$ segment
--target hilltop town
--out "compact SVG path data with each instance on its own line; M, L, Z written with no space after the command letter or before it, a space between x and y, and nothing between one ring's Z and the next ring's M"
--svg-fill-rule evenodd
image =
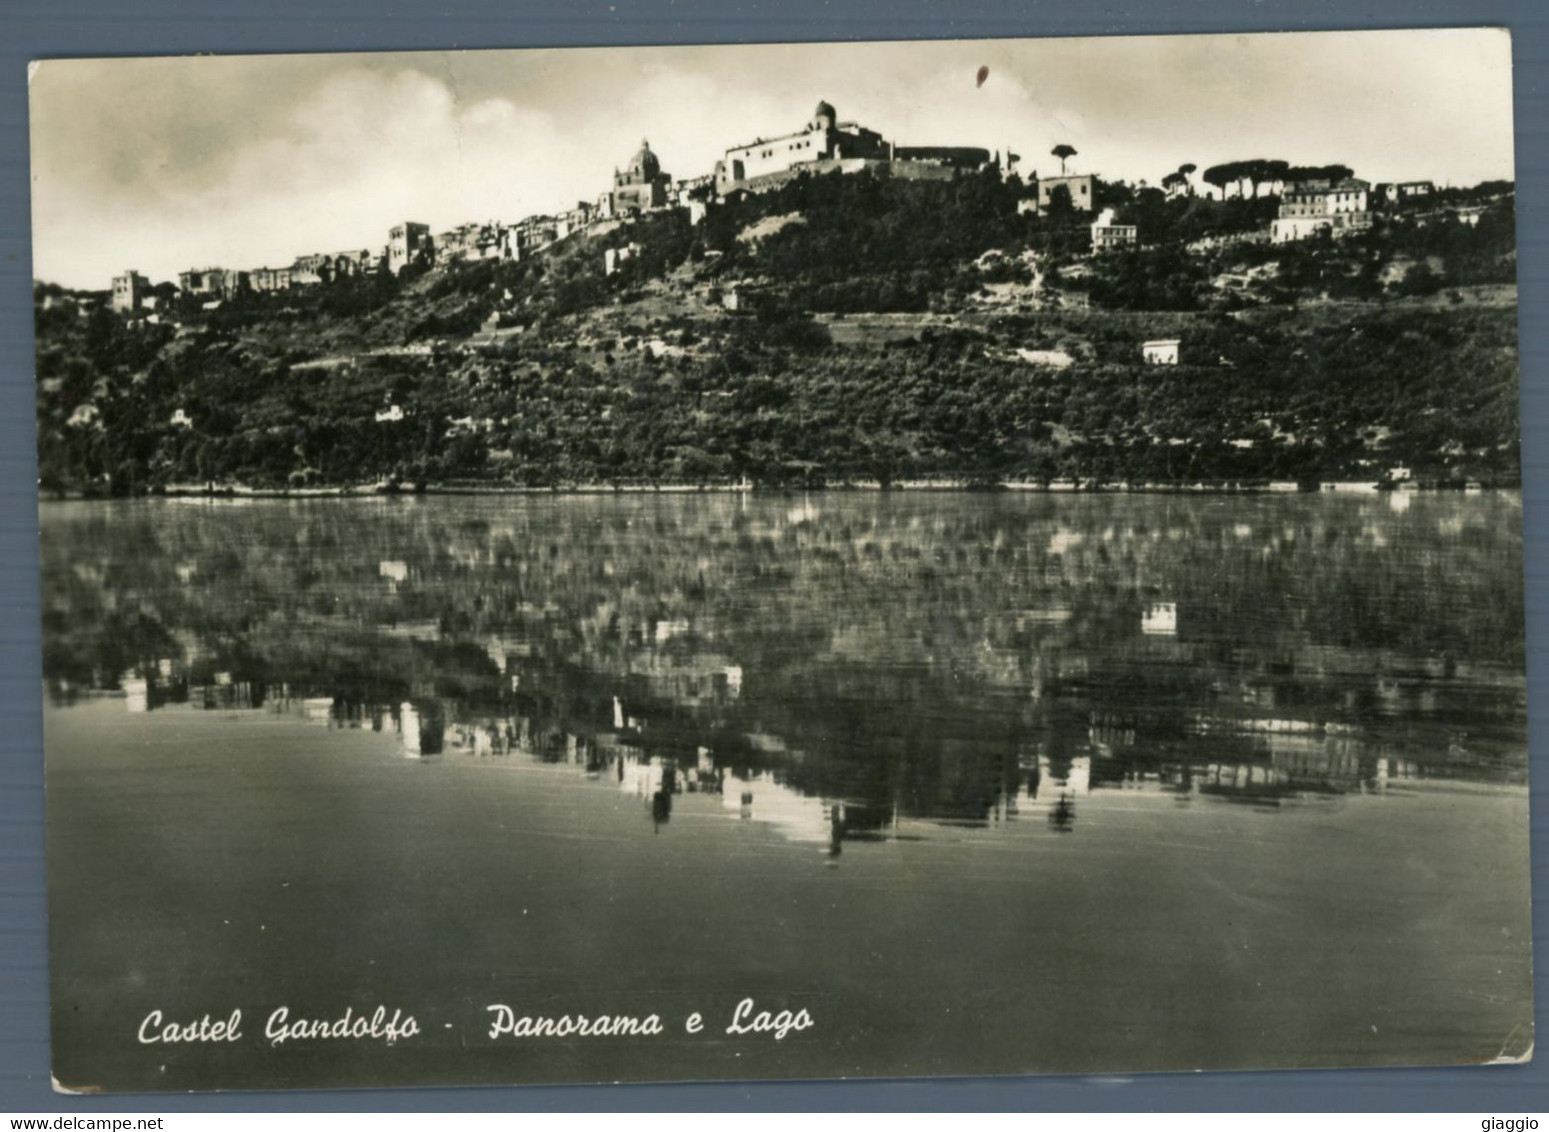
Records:
M1070 168L1075 147L1055 146L1059 170L1040 174L1008 149L901 145L821 104L799 130L728 147L710 172L675 180L645 141L595 199L556 213L462 225L440 233L409 219L391 227L381 248L298 255L288 266L192 267L171 282L124 270L105 293L36 285L41 478L44 489L67 492L400 490L414 488L943 483L1110 486L1514 483L1518 479L1513 185L1370 184L1348 167L1252 158L1200 169L1188 162L1137 185Z
M710 174L675 181L666 171L646 140L625 165L614 170L612 184L593 202L581 201L561 213L529 216L513 223L473 222L433 235L428 225L410 220L392 227L382 248L301 255L290 266L231 269L219 267L192 268L179 274L175 293L215 302L246 292L284 291L377 272L400 275L406 268L440 266L476 260L518 261L574 234L603 231L644 213L681 209L693 225L703 220L711 204L739 193L768 191L799 175L884 170L892 175L925 179L950 179L960 171L985 168L991 161L990 151L969 147L900 147L855 122L840 122L832 105L821 101L808 125L796 133L729 148ZM131 268L112 279L112 307L123 313L153 312L166 289L159 292L150 280Z

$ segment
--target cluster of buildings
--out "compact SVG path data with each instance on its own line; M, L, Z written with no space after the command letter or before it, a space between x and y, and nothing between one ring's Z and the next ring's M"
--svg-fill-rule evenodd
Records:
M1358 178L1348 177L1341 179L1322 179L1288 184L1281 193L1277 217L1271 222L1270 239L1273 244L1304 239L1325 232L1337 235L1345 235L1371 227L1372 216L1369 206L1370 183Z
M820 102L811 121L799 132L730 147L710 175L674 180L646 141L613 175L610 186L594 201L583 201L561 214L530 216L514 223L492 221L466 224L434 235L424 223L407 221L391 228L383 248L301 256L288 266L240 270L216 267L190 269L179 274L178 289L211 305L246 292L277 292L378 273L397 275L408 268L440 266L461 261L522 259L578 231L663 209L683 209L697 225L715 200L740 192L770 191L804 172L854 172L885 167L896 175L920 179L948 179L996 162L1008 171L1017 159L972 147L901 147L857 123L839 121L832 104ZM146 277L131 269L114 278L111 305L116 312L139 313L156 309L154 287ZM614 257L613 270L627 258L627 253Z
M1272 221L1269 236L1272 244L1306 239L1326 232L1336 237L1364 231L1372 226L1374 210L1397 208L1429 199L1436 191L1433 181L1421 181L1373 184L1350 175L1340 179L1324 178L1286 183L1281 187L1277 218Z
M973 147L904 147L853 121L841 121L833 105L823 100L800 131L728 147L710 174L675 181L646 141L613 175L609 187L593 201L582 201L563 213L530 216L513 223L491 221L464 224L434 235L425 223L406 221L392 227L382 248L300 256L288 266L237 270L211 266L179 273L178 290L210 307L243 292L281 292L355 277L480 260L518 261L576 233L662 209L686 210L692 223L699 224L714 201L774 189L805 173L886 171L892 176L940 181L991 167L1010 174L1019 160L1016 154ZM1303 239L1324 231L1340 235L1370 227L1373 207L1396 207L1435 192L1431 181L1372 185L1355 177L1270 184L1281 204L1267 236L1274 244ZM1090 229L1094 253L1133 247L1140 241L1137 225L1117 222L1113 209L1097 210L1099 180L1094 174L1066 174L1031 178L1017 211L1042 216L1053 212L1098 213ZM135 270L114 277L110 304L116 312L137 313L155 310L159 289ZM1193 191L1182 170L1163 181L1170 196ZM611 275L629 258L631 247L609 250L605 268Z
M441 698L422 685L405 698L382 691L336 695L324 687L256 679L252 674L167 657L123 672L116 680L129 715L182 707L194 711L265 712L336 731L379 732L404 758L515 758L574 773L574 783L639 798L656 826L669 822L675 802L687 795L707 796L696 812L700 817L762 822L792 842L828 843L831 858L845 839L870 844L901 834L917 839L934 827L960 830L964 822L990 825L1039 818L1067 830L1087 797L1121 789L1133 800L1146 795L1262 805L1301 795L1381 794L1432 777L1475 779L1466 750L1456 743L1432 763L1401 757L1382 731L1299 704L1286 711L1284 682L1248 673L1236 688L1246 712L1183 714L1157 725L1113 705L1073 713L1062 722L1050 711L1046 726L995 758L959 758L947 739L937 784L923 788L855 785L809 745L811 728L765 730L734 713L743 684L742 668L717 654L661 661L631 672L609 692L605 672L592 670L603 690L599 695L507 693L532 682L531 642L484 642L501 678L463 698ZM1374 701L1393 716L1431 718L1445 710L1447 688L1423 677L1405 682L1384 675L1367 686ZM1153 658L1173 654L1166 642L1179 638L1179 606L1173 601L1142 606L1140 632L1159 641L1146 649ZM680 741L645 752L638 741L664 709L690 722Z
M1008 152L1004 158L985 149L974 147L901 147L856 122L841 122L833 105L821 100L807 126L796 132L728 148L714 168L713 185L716 195L723 197L739 191L759 191L775 188L803 172L852 172L885 167L895 175L920 179L950 179L962 171L977 170L993 163L1009 170L1017 158Z
M1353 176L1290 181L1279 179L1261 185L1265 195L1279 198L1278 214L1266 235L1273 244L1305 239L1325 231L1340 236L1370 228L1374 209L1395 208L1424 200L1436 192L1434 183L1429 181L1372 184ZM1096 203L1100 182L1093 174L1063 174L1050 177L1033 177L1027 194L1018 203L1019 214L1047 215L1062 209L1076 214L1097 212ZM1118 222L1114 208L1103 208L1090 227L1092 252L1096 253L1133 248L1139 241L1138 226ZM1170 198L1193 193L1187 177L1181 173L1164 178L1165 191ZM1224 198L1234 195L1231 184L1221 191Z
M1423 201L1436 191L1433 181L1373 184L1352 176L1340 178L1321 178L1298 181L1278 181L1269 186L1270 194L1279 198L1277 217L1272 220L1267 235L1270 242L1276 244L1307 239L1325 232L1337 237L1370 229L1375 209L1400 207L1412 202ZM1091 227L1091 245L1093 253L1134 247L1138 241L1138 228L1116 222L1113 209L1105 209ZM1060 178L1039 182L1037 196L1026 201L1026 211L1047 212L1054 182L1079 182L1070 188L1072 207L1079 212L1087 209L1081 202L1090 200L1088 178ZM1168 185L1169 196L1177 195L1182 178Z
M1352 176L1337 178L1320 178L1266 183L1266 195L1278 198L1278 211L1266 234L1269 242L1277 244L1307 239L1325 232L1337 237L1370 229L1375 210L1397 208L1425 200L1436 192L1433 181L1419 181L1375 184ZM1091 177L1062 177L1038 181L1036 194L1023 202L1023 211L1048 212L1054 190L1062 184L1070 194L1071 207L1078 212L1091 208ZM1094 253L1136 246L1138 239L1138 227L1116 222L1113 209L1105 209L1091 227L1091 246ZM1185 177L1175 176L1166 183L1170 198L1190 191ZM1476 222L1476 217L1460 216L1466 222Z

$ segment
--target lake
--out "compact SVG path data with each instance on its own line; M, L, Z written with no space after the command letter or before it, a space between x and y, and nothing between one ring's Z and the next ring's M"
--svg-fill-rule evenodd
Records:
M1517 493L1217 495L908 492L45 503L42 509L47 822L55 1076L69 1088L190 1088L1007 1073L1470 1063L1521 1057L1532 1045L1521 501ZM329 1022L381 1006L415 1016L419 1034L398 1041L264 1037L272 1011ZM659 1016L661 1035L489 1036L494 1004L521 1016ZM222 1019L241 1008L240 1041L141 1042L144 1020ZM813 1021L783 1034L726 1032L742 1000Z

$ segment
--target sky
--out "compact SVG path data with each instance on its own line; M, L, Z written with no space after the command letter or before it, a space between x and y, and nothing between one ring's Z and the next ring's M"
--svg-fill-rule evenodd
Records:
M823 98L840 114L904 145L973 145L1020 154L1022 174L1057 172L1054 144L1075 146L1070 171L1154 184L1178 166L1259 157L1305 164L1344 163L1370 181L1426 179L1455 184L1514 178L1509 34L1501 28L1157 37L50 60L34 64L29 78L34 277L76 288L107 288L113 275L131 267L159 281L193 266L284 266L301 254L381 247L393 223L426 221L435 233L467 221L510 221L596 199L646 138L673 178L705 175L727 147L800 130Z

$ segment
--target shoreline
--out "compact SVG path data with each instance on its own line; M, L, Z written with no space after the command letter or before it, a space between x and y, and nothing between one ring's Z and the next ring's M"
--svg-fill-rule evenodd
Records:
M760 486L749 484L608 484L588 483L548 486L457 484L428 484L421 488L389 490L374 486L299 488L256 488L240 485L200 488L189 485L171 485L161 490L127 496L89 494L81 491L38 492L38 503L154 499L205 499L212 500L283 499L299 500L412 498L426 496L554 496L748 494L777 495L866 492L888 494L928 492L990 494L1010 492L1040 494L1266 495L1277 494L1470 494L1521 491L1521 483L1498 484L1473 481L1452 485L1406 483L1386 484L1373 481L1330 481L1304 485L1291 481L1243 483L1213 483L1205 482L1088 484L1073 481L976 483L965 480L907 480L884 485L874 480L854 480L835 484Z

